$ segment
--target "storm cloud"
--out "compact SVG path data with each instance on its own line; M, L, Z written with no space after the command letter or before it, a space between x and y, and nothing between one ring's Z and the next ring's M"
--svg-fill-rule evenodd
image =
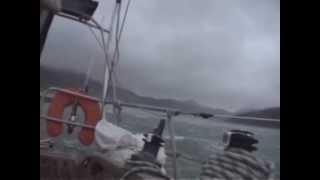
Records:
M141 95L162 98L171 98L185 100L191 99L208 106L227 109L232 111L242 109L255 109L280 105L280 6L279 0L181 0L132 0L120 47L121 53L118 74L120 86L130 89ZM41 63L42 65L68 69L80 72L85 72L89 63L89 58L93 53L96 60L93 78L102 81L102 64L103 60L102 53L87 27L71 21L56 17L48 36ZM96 19L101 20L102 16L106 16L105 28L107 27L114 1L100 1L100 5L95 15Z

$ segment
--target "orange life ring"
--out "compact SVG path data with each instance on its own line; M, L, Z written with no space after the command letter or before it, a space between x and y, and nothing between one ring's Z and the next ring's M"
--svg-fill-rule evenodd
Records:
M89 96L87 96L81 92L81 90L70 89L70 91L83 95L84 96L78 96L61 91L58 91L55 95L48 109L48 116L59 119L63 119L64 110L75 102L76 98L78 98L78 102L84 113L85 117L84 124L89 125L95 127L101 118L101 109L99 105L98 101L89 98L85 98ZM94 129L87 128L83 126L79 134L79 139L82 144L86 145L90 145L94 140ZM52 137L56 137L60 135L63 131L63 127L64 127L62 122L56 122L48 120L47 127L48 135Z

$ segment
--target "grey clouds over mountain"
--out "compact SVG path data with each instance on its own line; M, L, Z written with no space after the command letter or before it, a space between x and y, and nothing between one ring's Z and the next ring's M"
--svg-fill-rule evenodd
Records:
M217 108L224 108L229 110L250 109L256 109L276 106L280 106L280 21L279 0L202 0L198 1L190 0L132 0L120 47L121 55L118 74L120 85L135 92L148 96L186 100L192 99L202 104ZM53 23L43 55L41 65L66 69L78 72L86 72L90 56L95 53L96 62L93 73L93 78L102 81L102 69L101 65L103 61L102 53L86 26L57 17ZM108 24L114 1L100 1L100 5L95 15L96 19L101 20L102 14L106 15L105 27Z

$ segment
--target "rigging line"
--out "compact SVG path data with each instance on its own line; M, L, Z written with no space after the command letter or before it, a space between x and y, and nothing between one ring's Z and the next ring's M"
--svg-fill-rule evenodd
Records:
M115 93L116 93L116 88L115 90L116 86L115 71L114 69L115 67L112 61L112 66L110 71L109 72L109 78L108 80L109 84L108 82L107 97L108 95L112 96L112 101L115 102L117 98L115 97L117 97Z
M118 55L119 49L119 32L120 20L121 16L120 18L121 12L121 2L120 0L117 11L117 15L116 19L117 19L116 23L115 38L115 49L112 59L112 65L111 63L112 69L115 65L114 62L115 62L116 58L117 53Z
M86 89L89 83L90 76L92 71L93 65L95 64L93 59L94 59L93 56L94 58L93 52L90 58L90 62L89 67L86 74L85 80L83 86L84 89ZM94 31L92 27L90 26L88 26L88 28L91 33L95 39L102 50L104 50L103 45L101 41L99 41L99 39L97 35ZM102 23L100 24L103 24L104 20L106 16L105 14L104 14L101 21ZM104 25L100 25L102 26Z
M113 72L113 76L111 73L110 79L111 77L112 89L112 94L113 102L117 102L116 103L118 102L117 92L115 79L114 74ZM117 122L118 125L120 121L120 108L119 110L120 106L119 108L115 103L112 107L113 107L113 114L115 115ZM119 112L116 111L118 110Z
M112 82L113 92L112 96L113 95L114 102L118 102L117 91L116 86L117 88L115 79L114 75L112 75L111 80Z
M97 35L93 30L91 27L88 27L90 31L94 37L100 47L100 49L101 47L103 51L103 46L101 41L99 39Z
M89 82L91 74L92 71L95 63L94 55L92 52L89 62L90 63L88 68L87 71L84 82L83 87L84 90L88 89Z
M120 87L121 87L118 77L118 76L117 72L118 73L117 69L115 69L113 73L114 73L113 76L114 80L115 78L115 82L119 88ZM117 66L113 67L115 68L117 68Z
M167 117L167 115L162 112L157 112L149 110L142 108L137 108L139 109L132 107L128 107L124 109L122 109L125 113L126 112L128 111L126 110L135 109L142 112L147 114L149 116L151 116L146 118L158 119L162 119ZM120 107L122 108L123 106L122 107L120 102Z
M128 12L129 7L130 3L130 0L129 0L127 4L123 20L122 19L120 30L119 28L121 17L121 0L119 3L119 7L118 9L116 31L115 37L116 45L114 54L112 60L111 66L111 71L110 76L111 74L111 79L112 91L113 101L116 101L117 97L117 92L116 85L119 80L118 80L115 68L116 68L120 60L120 50L119 46L122 32L123 32L124 26ZM113 111L115 114L116 110L116 109L113 105Z
M111 80L112 96L114 102L117 101L117 81L118 81L116 73L117 72L115 68L116 68L119 62L120 56L120 50L119 46L120 40L120 33L123 29L124 23L124 21L121 22L121 26L120 28L121 14L121 9L122 1L119 1L118 3L117 20L116 24L115 43L115 49L112 60L111 65L111 71L110 76L111 76L110 80ZM113 110L114 114L117 114L117 121L119 121L119 118L120 114L115 112L117 111L117 109L114 105L113 107ZM127 6L126 10L126 14L127 14L128 8Z
M280 119L264 118L255 117L245 116L228 115L221 114L214 114L214 117L223 118L231 118L238 119L251 120L260 121L271 122L280 123Z
M88 26L88 28L91 33L94 37L98 44L102 50L104 49L102 43L99 39L97 35L92 28L93 27ZM86 87L88 83L89 79L88 75L89 77L91 73L91 70L89 74L87 71L86 81L85 79L84 87ZM105 15L103 16L101 21L103 22L106 16ZM91 56L90 60L92 58ZM92 64L91 62L90 65Z
M115 54L119 54L119 30L120 20L121 10L121 6L122 4L120 0L119 2L117 14L116 31L115 35L116 47ZM115 59L112 59L111 66L111 78L113 91L112 96L113 94L113 100L116 101L117 97L115 80L113 76L115 69L114 70L115 66Z
M99 27L96 23L92 24L88 22L79 20L79 18L76 18L69 15L67 15L63 13L58 13L55 15L68 19L73 20L73 21L81 23L93 28L101 30L104 32L109 34L110 32L111 31L103 28L104 27Z
M101 23L103 24L105 20L106 16L106 12L105 15L104 13L101 19ZM110 31L111 31L111 30L110 29Z
M117 55L119 51L119 38L118 40L119 34L120 19L121 11L121 1L117 2L118 7L117 10L115 36L115 48L113 56L110 62L111 64L110 70L109 73L108 86L107 91L111 93L106 93L110 95L111 95L112 101L115 102L117 101L117 93L115 77L114 78L115 72L115 62L119 59L115 59L118 57ZM115 104L112 106L113 111L113 115L116 116L117 122L118 124L119 122L119 115L117 112L117 108Z
M123 19L121 23L121 25L120 30L117 30L116 37L116 44L115 53L113 55L113 61L115 61L115 65L118 65L120 57L120 51L119 47L121 36L123 31L127 16L129 8L131 1L132 0L128 0L128 1L125 11ZM120 10L118 13L118 21L120 21Z
M119 35L118 38L119 43L120 45L120 41L124 27L127 17L130 4L131 4L131 0L128 0L124 15L124 16L121 23L120 31L118 35ZM118 64L119 63L120 53L118 48L117 57L117 63L115 64Z
M108 50L110 45L112 34L113 36L113 26L116 13L116 11L118 8L118 3L116 3L113 11L111 19L110 28L111 31L109 36L108 37L107 41L107 45L103 47L107 48L105 49L106 53L106 59L104 71L105 72L104 79L103 93L102 98L102 102L104 102L106 98L108 86L108 82L109 80L108 76L110 71L111 71L108 56ZM102 104L102 115L104 120L106 117L106 108L104 108L104 104ZM103 42L105 41L103 35Z
M97 35L94 31L90 25L89 28L89 29L98 43L101 48L103 49L103 45L102 44L99 40L98 36ZM101 25L102 28L106 17L106 14L103 14L103 15L100 22L102 23L100 23ZM109 32L110 34L111 29ZM99 27L98 30L100 30Z
M104 70L105 74L104 77L108 76L107 75L108 65L107 61L108 63L108 55L106 51L106 43L104 37L103 31L100 29L102 29L98 22L93 18L91 20L99 27L101 36L102 37L103 53L104 51L105 61ZM103 85L103 90L101 102L104 102L105 101L106 93L106 87L107 85L105 79ZM104 103L101 104L102 108L102 115L104 119L106 115L106 114L104 106ZM109 40L108 42L110 42Z
M112 36L114 31L114 28L113 27L116 14L116 12L118 8L118 4L116 2L114 9L112 13L111 21L109 26L110 30L111 31L109 36L108 36L106 48L106 53L108 54L110 46L112 40ZM107 57L109 56L105 56L108 58L106 58L106 62L108 66L107 65L109 72L111 68L110 59ZM104 38L103 39L104 41Z
M114 19L117 7L117 3L116 3L113 10L110 25L110 32L106 43L105 40L104 35L102 31L102 27L99 25L100 32L101 34L103 50L105 58L104 73L103 94L102 92L102 102L105 101L107 93L108 82L105 80L109 78L107 77L110 70L110 67L108 55L108 51L110 46L112 33L113 33L113 29ZM103 117L105 120L106 113L106 109L104 108L104 104L102 104L102 111ZM91 18L91 19L94 23L98 25L97 20L96 22L94 18ZM104 19L105 15L103 18Z
M158 114L155 112L150 111L142 109L138 109L144 113L146 113L149 117L146 118L151 119L158 120L161 119L166 118L166 115L162 114Z
M143 109L140 109L141 111L147 113L152 116L154 117L152 118L162 118L166 117L166 115L157 113L158 112L154 112Z
M116 31L116 39L115 37L116 42L116 46L115 51L113 55L111 67L112 71L111 75L112 77L113 91L114 101L117 96L116 91L116 83L119 81L116 74L117 71L113 69L118 65L120 57L120 50L119 46L121 37L123 31L129 8L131 0L128 0L128 1L123 19L121 23L120 31L119 29L119 25L121 17L121 13L120 15L121 9L121 0L120 2L118 12Z
M119 75L118 72L120 71L117 71L118 66L113 67L117 69L114 69L113 73L113 77L118 88L119 87L125 87L123 86L122 85L119 79Z
M127 16L129 8L131 1L132 0L128 0L128 1L125 12L121 25L119 36L119 41L121 38L121 36L123 31Z
M106 45L104 38L104 34L101 30L102 27L100 25L94 18L91 18L91 22L92 21L98 26L100 30L100 34L102 38L102 43L103 49L102 47L104 54L104 55L106 59L106 62L108 58L107 57L106 47L105 49Z
M119 46L122 32L124 28L125 21L127 16L128 10L130 4L130 0L129 0L126 8L123 20L122 20L120 29L119 29L121 18L121 4L120 2L120 6L117 12L118 12L116 30L115 39L116 45L112 60L111 77L112 75L111 79L113 88L113 96L114 102L117 98L116 85L117 81L119 81L117 77L117 72L115 68L116 68L119 62L120 56L120 50ZM113 108L114 112L116 111L115 107Z
M103 48L102 48L104 52L105 60L107 64L108 69L110 69L108 54L109 47L111 42L111 38L113 29L114 20L115 14L117 7L116 3L112 13L111 21L109 27L110 25L110 32L107 40L107 44L105 41L105 38L103 33L101 32L102 26L100 25L99 24L93 17L91 19L99 28L102 40L102 44ZM104 21L105 16L103 16L102 21Z
M85 80L83 86L85 89L88 85L89 81L93 66L94 62L93 64L93 52L90 58L90 64L88 69L87 72ZM91 33L94 37L98 44L98 45L103 51L104 53L104 50L103 45L101 41L99 41L99 39L97 35L92 28L93 27L88 26L88 28Z
M112 85L111 76L112 78L111 73L113 72L109 71L108 81L107 94L107 99L109 97L113 97L112 92L113 94L112 89ZM114 102L113 98L112 101Z
M117 8L117 4L115 4L115 6L113 10L110 25L110 33L108 37L107 42L105 42L104 36L105 35L101 34L104 50L105 57L104 74L103 92L102 95L102 101L103 103L105 101L107 93L108 81L107 82L110 69L109 61L108 56L108 52L110 45L111 39L113 32L113 28L115 13ZM104 108L104 104L102 103L102 115L104 119L106 115L106 109Z
M107 66L106 68L107 64L107 60L108 60L106 49L105 46L106 48L106 43L104 37L104 35L100 28L101 28L101 27L97 21L93 18L91 20L96 24L97 24L100 30L100 32L102 39L103 50L105 58L105 62L104 67L105 76L106 76ZM105 92L106 84L104 80L103 87L102 97L101 101L104 102L105 100ZM105 118L105 112L104 103L102 103L103 118ZM110 35L109 36L110 38Z

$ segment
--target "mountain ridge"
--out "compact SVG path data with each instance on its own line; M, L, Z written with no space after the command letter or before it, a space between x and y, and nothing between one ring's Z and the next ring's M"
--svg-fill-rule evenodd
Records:
M272 108L267 108L259 110L253 110L245 112L238 113L235 115L242 116L254 117L263 118L270 118L278 120L278 122L270 121L261 121L257 120L241 119L241 120L233 118L228 119L228 122L242 124L254 126L258 126L274 128L280 128L280 107L270 107Z
M159 98L144 96L138 94L130 90L126 89L120 86L117 90L118 97L121 101L133 103L149 105L179 109L184 111L193 112L201 112L225 114L232 114L226 110L217 108L213 108L202 105L197 102L193 100L179 100L167 98ZM66 70L64 69L58 69L41 66L40 69L40 90L47 88L51 86L56 86L64 88L77 87L81 87L85 78L85 74ZM101 83L95 80L90 80L89 85L90 83L89 94L95 96L100 97L102 87Z

